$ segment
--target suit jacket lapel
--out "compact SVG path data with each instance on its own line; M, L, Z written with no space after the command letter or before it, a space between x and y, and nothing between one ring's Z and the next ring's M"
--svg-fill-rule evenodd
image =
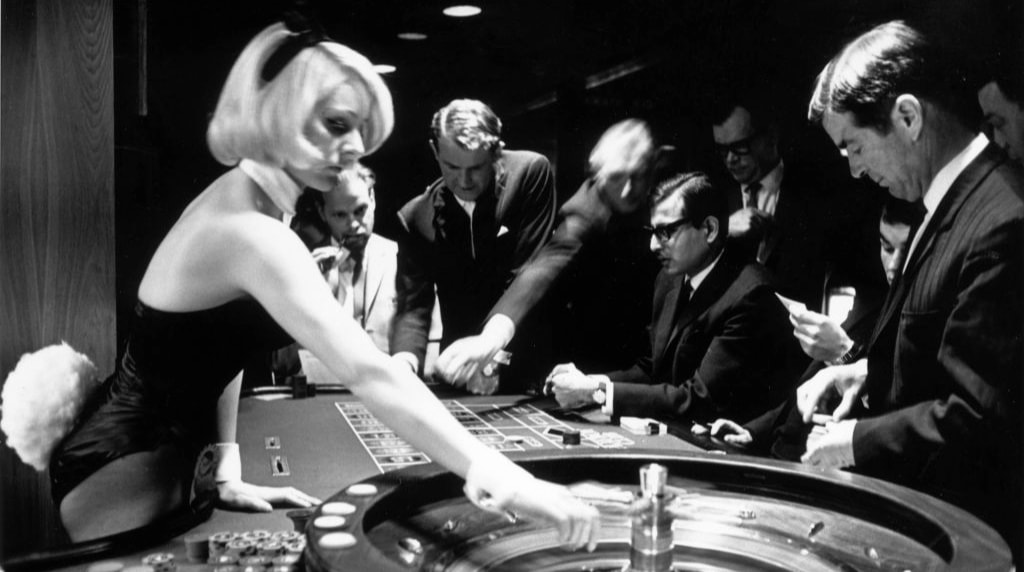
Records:
M794 191L787 191L784 177L778 193L773 223L766 234L763 244L759 250L759 261L768 267L773 253L780 240L781 234L780 229L803 224L809 214L805 212L800 212L803 207L803 202L799 197L793 197Z
M657 360L665 350L669 338L672 332L672 324L678 310L679 296L684 279L680 277L668 278L669 282L663 304L657 309L658 313L655 319L655 327L652 332L652 356Z
M663 348L662 352L673 346L680 335L696 318L702 314L721 297L722 293L731 285L737 274L737 267L723 254L718 263L694 292L689 301L679 300L677 307L678 314L672 322L670 333ZM661 358L661 353L655 355Z
M952 225L961 206L966 199L998 163L999 153L991 142L980 155L965 168L955 180L946 195L937 207L929 223L924 229L918 231L923 233L910 257L903 272L899 274L891 287L878 323L872 336L872 345L888 324L899 312L903 305L909 288L925 259L930 255L936 237L940 231Z
M373 308L375 302L383 281L382 265L377 255L378 251L375 242L375 237L371 234L366 250L366 255L364 260L363 277L365 281L365 298L363 302L363 311L365 316L371 315Z

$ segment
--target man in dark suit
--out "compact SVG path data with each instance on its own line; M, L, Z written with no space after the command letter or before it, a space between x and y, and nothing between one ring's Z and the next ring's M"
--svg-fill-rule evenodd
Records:
M431 145L443 176L398 211L401 227L398 243L397 307L391 342L391 353L418 371L424 360L436 288L443 327L441 350L461 338L477 333L486 320L489 335L510 340L515 327L507 320L487 320L489 312L521 268L541 248L551 235L556 215L554 180L548 159L534 152L505 150L501 137L501 121L487 105L475 100L454 100L433 115ZM529 380L541 378L552 363L544 357L551 345L549 325L541 315L533 323L522 326L531 333L519 337L509 349L512 353L529 359L513 359L510 368L501 375L503 390L520 391ZM491 392L497 388L469 386L473 392ZM440 373L441 379L467 383Z
M750 260L763 265L770 271L779 294L803 303L813 311L823 311L823 294L828 286L852 286L861 300L868 304L880 303L885 291L885 285L874 255L875 236L874 225L881 207L880 196L855 196L848 187L829 179L819 166L804 165L797 157L782 158L779 128L770 103L757 97L734 94L720 97L712 115L715 149L736 185L727 189L730 210L729 233L732 246ZM742 95L758 90L742 90Z
M876 305L855 304L842 324L837 324L835 319L806 310L791 316L794 326L794 333L806 354L814 360L801 376L800 384L817 375L834 375L828 368L855 368L864 365L856 363L865 355L865 345L870 338L880 311L882 300ZM805 422L797 406L795 396L791 396L785 403L742 425L727 419L717 419L710 429L711 434L731 444L743 447L752 452L797 462L806 451L806 441L814 426ZM923 216L923 207L890 197L884 206L879 224L879 258L889 284L902 272L911 229L919 224ZM852 403L847 403L837 407L834 413L840 416Z
M645 416L709 422L723 415L745 420L781 401L807 362L791 333L786 311L775 295L764 268L739 260L725 247L728 233L728 212L725 198L702 173L686 173L663 182L655 192L651 218L653 233L651 245L664 266L656 281L651 326L651 355L628 370L599 375L585 375L572 364L560 364L549 376L547 388L565 408L597 403L614 416Z
M559 221L550 241L522 268L491 311L488 320L513 324L517 328L532 317L568 299L567 314L557 326L560 355L589 367L607 370L627 367L647 352L647 318L650 313L650 291L660 266L649 251L647 200L663 150L656 148L646 123L630 118L608 128L593 149L589 159L591 175L559 210ZM505 331L484 326L479 334L452 343L438 358L438 367L456 378L469 378L511 341L491 334Z
M842 375L816 377L797 390L798 407L807 419L828 392L859 396L852 417L832 424L808 440L804 462L821 467L846 467L924 490L972 511L1000 530L1015 548L1019 548L1021 512L1021 454L1022 276L1021 242L1024 237L1024 206L1019 195L1024 181L998 148L977 132L980 117L966 73L919 32L897 21L876 27L848 44L820 73L809 112L848 159L853 177L868 176L896 197L909 201L922 200L927 212L911 241L902 275L896 277L871 338L864 369Z

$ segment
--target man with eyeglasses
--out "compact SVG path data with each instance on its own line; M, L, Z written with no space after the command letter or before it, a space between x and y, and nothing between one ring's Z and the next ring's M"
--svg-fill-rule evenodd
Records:
M713 135L716 152L737 186L728 190L730 210L729 233L731 242L747 259L764 265L771 273L778 292L815 310L822 310L823 294L829 286L853 286L863 299L873 304L879 303L885 292L884 278L875 262L875 238L873 226L881 207L883 193L851 193L846 179L838 172L829 180L831 174L817 165L801 165L799 161L784 160L780 152L779 128L770 102L740 95L722 97L712 111Z
M726 197L701 173L684 173L660 183L652 200L650 247L663 265L655 284L650 332L652 353L627 370L595 375L584 374L571 363L557 365L548 377L545 389L567 408L598 404L611 416L635 416L709 423L726 412L748 420L771 404L780 403L808 362L791 333L786 311L775 295L767 272L759 265L747 263L726 246L729 222Z

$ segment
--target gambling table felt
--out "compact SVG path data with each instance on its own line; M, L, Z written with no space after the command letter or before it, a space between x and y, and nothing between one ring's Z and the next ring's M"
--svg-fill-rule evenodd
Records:
M636 435L611 424L597 411L563 414L548 397L440 395L447 406L468 429L541 477L569 485L584 483L619 491L637 491L639 467L654 461L669 468L669 488L684 513L673 525L675 570L888 570L1010 570L1010 551L994 531L970 515L937 499L877 480L837 471L818 471L793 464L748 457L716 440L692 435L684 428L669 425L670 434ZM601 571L621 570L629 558L629 517L604 514L600 544L594 553L565 551L558 545L554 528L527 518L484 512L467 502L457 479L378 425L349 393L322 394L302 399L275 393L254 394L240 401L238 428L244 478L253 484L296 487L325 501L308 519L306 565L309 570L492 570ZM231 531L294 529L286 507L267 513L238 513L216 510L203 522L174 522L44 554L34 554L3 563L8 570L35 569L81 570L97 560L116 560L131 566L150 553L172 552L181 571L210 569L186 560L184 536ZM329 531L312 525L330 501L354 507L344 526ZM337 549L323 547L323 536L340 531L352 536L355 546ZM581 431L581 445L563 445L560 433L569 428ZM373 484L372 495L351 495L350 484Z

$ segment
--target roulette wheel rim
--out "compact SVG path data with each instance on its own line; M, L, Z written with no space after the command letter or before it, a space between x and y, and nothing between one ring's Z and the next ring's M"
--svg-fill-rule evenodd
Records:
M579 450L553 453L521 453L508 456L539 477L568 485L586 480L622 486L636 481L637 468L652 461L667 466L674 480L673 491L703 485L696 495L706 506L695 504L696 517L674 523L673 570L808 570L1010 570L1010 551L995 531L964 510L916 491L875 479L839 471L821 471L792 463L734 455L729 456L658 450L601 451ZM375 495L354 497L342 490L328 501L352 502L358 507L348 531L356 537L356 545L341 552L320 549L317 543L324 532L307 526L307 567L312 570L426 570L460 572L483 570L604 571L620 568L628 560L629 520L604 515L602 537L595 553L569 552L558 546L554 529L535 522L509 522L502 517L474 509L462 495L461 480L434 463L382 474L361 482L376 487ZM772 529L770 517L743 522L734 509L751 504L765 517L771 512L832 516L787 530ZM867 539L852 546L831 546L859 532ZM443 531L451 521L461 524L461 530Z

